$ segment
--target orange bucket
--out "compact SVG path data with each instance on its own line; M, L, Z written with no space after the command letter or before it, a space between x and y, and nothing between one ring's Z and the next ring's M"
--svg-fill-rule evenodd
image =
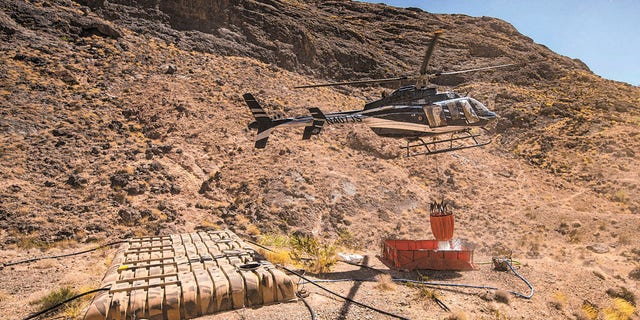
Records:
M436 240L441 241L446 241L452 239L453 235L454 227L454 217L453 213L448 215L438 216L430 215L430 223L432 232L434 235Z

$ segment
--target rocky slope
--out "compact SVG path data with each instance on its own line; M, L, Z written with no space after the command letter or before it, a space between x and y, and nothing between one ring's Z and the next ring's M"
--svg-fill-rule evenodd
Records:
M3 262L38 253L134 235L165 234L211 228L229 228L246 237L297 232L338 240L375 255L383 237L430 238L427 204L442 197L452 202L458 215L458 235L476 245L477 260L506 252L527 263L522 271L539 287L535 300L488 307L481 297L446 296L472 318L491 317L561 318L584 316L585 300L604 309L611 303L610 289L637 292L638 248L638 138L640 88L595 77L582 62L558 55L522 35L505 21L456 15L435 15L417 10L343 1L298 2L294 1L20 1L2 0L0 15L0 114L0 256ZM494 143L484 148L424 158L401 158L397 149L405 142L377 137L365 127L330 128L310 141L299 141L301 132L275 132L266 150L253 150L253 132L246 127L252 119L240 95L251 90L273 115L303 115L307 106L319 106L327 112L361 107L366 100L374 99L384 88L291 89L294 85L321 80L353 79L415 73L433 30L447 30L433 57L433 70L450 70L512 62L528 62L524 67L435 79L436 84L474 95L502 116L492 131ZM44 281L48 274L64 274L71 267L54 261L38 273L28 268L0 271L4 286L0 291L1 313L26 315L20 301L44 295L49 288L65 284L76 286L98 282L101 271L86 267L78 277ZM420 309L410 306L406 314L420 317ZM435 319L447 316L444 311L433 310ZM493 281L474 273L474 281Z

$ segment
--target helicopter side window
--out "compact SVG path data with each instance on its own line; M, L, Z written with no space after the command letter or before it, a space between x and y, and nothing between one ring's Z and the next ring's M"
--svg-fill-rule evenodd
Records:
M444 114L443 107L439 105L425 105L423 109L428 121L430 127L438 127L447 125L446 120Z
M460 101L458 101L459 105L463 111L464 114L466 119L467 119L468 123L475 123L479 121L479 117L478 117L468 101L464 100Z
M458 104L459 101L451 101L446 103L445 107L448 109L450 116L452 120L458 120L462 118L463 117L463 113L461 109Z

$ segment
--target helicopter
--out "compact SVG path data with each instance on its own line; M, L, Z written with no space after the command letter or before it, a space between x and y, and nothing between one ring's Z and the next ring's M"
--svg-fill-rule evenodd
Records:
M429 155L488 145L492 140L484 141L478 138L480 133L473 133L472 129L478 127L483 129L497 118L497 115L476 99L453 92L439 92L436 88L427 86L430 77L480 71L517 65L513 63L457 71L428 74L427 67L437 41L444 31L438 29L427 49L417 76L413 77L404 76L391 78L314 84L294 87L295 89L347 85L376 84L409 80L415 80L417 84L400 87L378 100L367 103L362 110L341 111L326 114L316 107L307 108L312 115L278 119L270 118L251 93L247 93L242 96L256 120L249 124L249 128L258 130L255 139L255 148L265 148L269 137L274 129L288 127L304 127L302 139L306 140L320 133L325 125L343 125L366 124L380 137L405 138L408 142L402 149L406 149L406 156ZM433 139L425 141L425 137Z

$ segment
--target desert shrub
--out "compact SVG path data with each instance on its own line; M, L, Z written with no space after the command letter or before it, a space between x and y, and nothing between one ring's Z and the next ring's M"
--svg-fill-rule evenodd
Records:
M316 274L328 272L333 264L337 261L336 256L337 247L333 243L323 242L320 241L316 238L304 236L292 236L290 239L291 254L294 260L300 260L307 270Z
M267 247L271 247L270 251L258 247L258 252L264 256L267 260L274 264L290 265L294 263L290 256L289 249L289 237L284 235L276 234L263 234L258 236L258 244Z
M284 235L276 234L263 234L258 237L258 243L264 246L274 247L281 248L288 247L289 245L289 237Z
M351 249L355 249L358 247L358 243L357 239L351 232L346 229L340 229L339 231L338 229L339 240L339 244L344 247Z

